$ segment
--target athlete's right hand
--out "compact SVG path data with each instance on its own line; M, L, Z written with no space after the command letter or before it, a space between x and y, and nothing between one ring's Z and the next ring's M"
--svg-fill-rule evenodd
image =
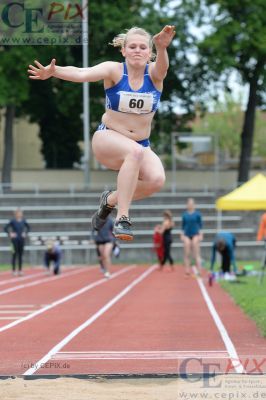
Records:
M29 72L29 78L35 80L45 80L53 76L55 72L55 66L56 60L54 59L53 58L51 62L49 65L45 66L44 66L41 64L36 60L34 62L37 67L33 66L34 65L29 65L28 74Z

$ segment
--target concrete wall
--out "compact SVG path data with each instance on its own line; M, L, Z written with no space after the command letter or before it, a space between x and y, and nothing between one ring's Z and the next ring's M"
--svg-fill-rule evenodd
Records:
M31 124L25 119L16 119L14 125L14 132L13 130L14 140L13 167L15 169L39 169L44 168L44 161L41 152L41 141L38 136L39 128L37 124ZM4 115L2 112L0 120L0 164L2 167L3 159L3 150L4 122L5 120Z
M22 170L13 170L12 177L13 189L19 189L35 190L34 188L57 190L64 190L73 187L80 189L84 189L84 175L82 170L44 170L24 169ZM219 172L219 180L216 180L213 171L201 171L195 170L191 171L183 170L176 173L176 187L177 191L184 189L199 189L204 190L208 189L212 190L217 187L223 189L230 190L236 187L237 175L237 171L232 170ZM116 184L117 173L113 171L101 170L93 170L90 175L91 186L97 189L106 186L111 187ZM171 170L166 172L167 178L165 188L171 188L173 184L173 178ZM256 175L259 171L252 171L250 177Z
M154 252L150 249L124 249L122 244L119 260L113 257L113 263L156 263L157 261ZM88 265L97 263L97 258L95 249L77 249L71 250L63 250L63 258L62 263L65 265L82 264ZM236 252L236 256L238 267L241 267L243 261L261 261L264 256L265 258L265 251L262 245L255 247L237 247ZM38 250L30 251L26 249L24 259L24 265L30 264L31 265L41 265L43 258L44 250ZM175 263L182 263L183 257L183 248L179 241L174 237L174 244L171 252ZM209 265L211 254L211 246L206 247L202 247L201 252L203 263L203 265ZM1 264L9 264L11 259L11 252L6 251L2 251L1 256ZM219 266L219 254L217 257L217 263Z

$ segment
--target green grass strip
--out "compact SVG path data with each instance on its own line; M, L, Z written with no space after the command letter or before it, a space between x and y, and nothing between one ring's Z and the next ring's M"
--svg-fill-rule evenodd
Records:
M221 287L225 289L231 296L234 299L235 303L239 305L245 313L253 319L258 327L262 335L266 337L266 274L263 281L261 284L258 276L246 276L240 277L235 281L220 281Z

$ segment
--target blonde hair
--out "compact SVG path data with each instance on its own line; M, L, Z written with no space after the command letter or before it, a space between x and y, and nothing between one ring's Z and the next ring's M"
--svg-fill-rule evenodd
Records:
M164 217L169 219L172 220L173 219L172 212L169 210L165 210L163 213L163 215Z
M145 30L145 29L137 27L133 27L127 30L126 29L126 33L121 33L114 37L114 38L110 44L114 47L116 47L120 48L120 50L125 47L128 37L133 34L139 35L143 36L147 38L149 44L149 48L150 48L152 52L151 57L152 61L156 56L156 55L153 51L153 47L154 47L153 43L153 39L150 33Z

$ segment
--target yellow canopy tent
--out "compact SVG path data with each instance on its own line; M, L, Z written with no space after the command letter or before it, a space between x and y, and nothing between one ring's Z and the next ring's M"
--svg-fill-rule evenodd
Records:
M257 174L257 175L239 187L228 194L216 200L216 208L219 210L266 210L266 176L262 174Z

